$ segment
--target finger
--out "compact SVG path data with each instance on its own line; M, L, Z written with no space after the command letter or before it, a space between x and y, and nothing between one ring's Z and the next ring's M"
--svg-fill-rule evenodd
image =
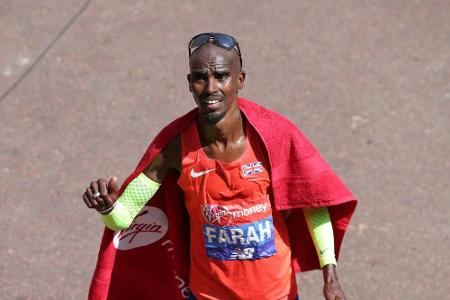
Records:
M114 202L111 198L110 195L105 196L103 197L104 203L104 207L106 210L106 208L111 206Z
M109 181L108 184L108 190L111 192L109 193L114 193L119 191L118 181L117 177L113 176Z
M86 195L90 201L91 197L92 199L92 192L90 187L86 188L85 193L84 195Z
M118 197L118 193L120 188L118 184L118 180L116 176L112 176L108 182L105 179L105 188L107 196L103 197L105 201L105 206L108 207L114 204Z
M93 193L90 187L88 187L85 192L85 194L87 197L92 207L94 206L92 200L93 202L94 196L93 198Z
M92 206L89 200L89 199L85 193L83 196L83 200L84 202L88 208L92 208Z
M100 196L96 198L96 199L100 206L102 206L101 209L104 209L106 205L106 200L108 196L107 185L106 187L107 183L106 180L102 179L99 179L98 182L97 182L100 195Z
M103 209L104 205L104 201L102 197L100 196L99 196L95 198L96 203L97 201L97 205L96 209Z
M325 293L324 294L324 298L327 300L336 300L336 299L333 293L327 292Z
M97 209L99 204L98 203L96 197L94 197L94 193L91 187L87 187L85 195L86 194L91 204L92 208L93 208Z
M99 186L102 181L106 181L105 180L101 178L96 181L92 181L90 187L93 195L92 196L92 201L91 201L94 205L94 206L97 210L99 209L103 209L104 204L104 200L100 197L101 195L100 191L99 190Z
M99 205L96 199L97 198L91 198L91 203L93 208L97 209Z
M98 187L98 185L97 181L92 181L90 185L90 188L93 195L94 195L99 192Z
M106 180L102 179L99 179L98 181L98 185L99 191L101 196L104 197L108 195L107 183Z

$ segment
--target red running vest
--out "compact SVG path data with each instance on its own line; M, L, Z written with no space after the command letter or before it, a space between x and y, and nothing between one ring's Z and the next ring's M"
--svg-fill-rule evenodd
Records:
M295 276L291 264L291 255L290 244L286 225L280 212L272 210L271 201L269 196L270 178L266 168L268 164L257 135L250 125L246 127L247 142L245 150L240 158L230 163L226 163L209 158L203 150L195 121L181 133L182 159L182 172L177 182L184 192L186 205L190 218L190 288L197 299L294 299L297 295Z

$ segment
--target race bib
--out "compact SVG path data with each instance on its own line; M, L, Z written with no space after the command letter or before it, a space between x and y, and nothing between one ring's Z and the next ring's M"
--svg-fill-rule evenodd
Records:
M253 260L273 256L276 252L274 237L274 231L272 218L271 216L253 223L241 224L233 226L219 226L208 224L203 224L203 231L207 256L219 260Z

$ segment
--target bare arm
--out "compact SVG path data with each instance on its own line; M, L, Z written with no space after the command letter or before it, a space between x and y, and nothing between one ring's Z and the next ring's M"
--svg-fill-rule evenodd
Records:
M155 181L161 183L165 178L170 169L175 169L181 173L181 148L180 139L178 135L161 153L156 156L152 162L143 172L146 176Z

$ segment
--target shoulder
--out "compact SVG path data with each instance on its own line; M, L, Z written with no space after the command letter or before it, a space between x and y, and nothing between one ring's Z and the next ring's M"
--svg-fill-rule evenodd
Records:
M162 153L165 158L172 162L175 162L181 158L181 147L180 136L178 135L173 139L171 140L163 150Z
M284 116L279 113L262 106L250 100L242 98L239 98L239 105L241 110L253 126L254 125L257 129L261 129L264 131L275 132L282 135L297 132L299 131L298 127L290 120Z
M169 168L178 168L179 162L178 155L181 151L179 135L194 119L197 113L197 109L194 109L173 121L164 127L156 136L152 141L140 161L135 171L138 173L146 169L156 165L162 165Z

